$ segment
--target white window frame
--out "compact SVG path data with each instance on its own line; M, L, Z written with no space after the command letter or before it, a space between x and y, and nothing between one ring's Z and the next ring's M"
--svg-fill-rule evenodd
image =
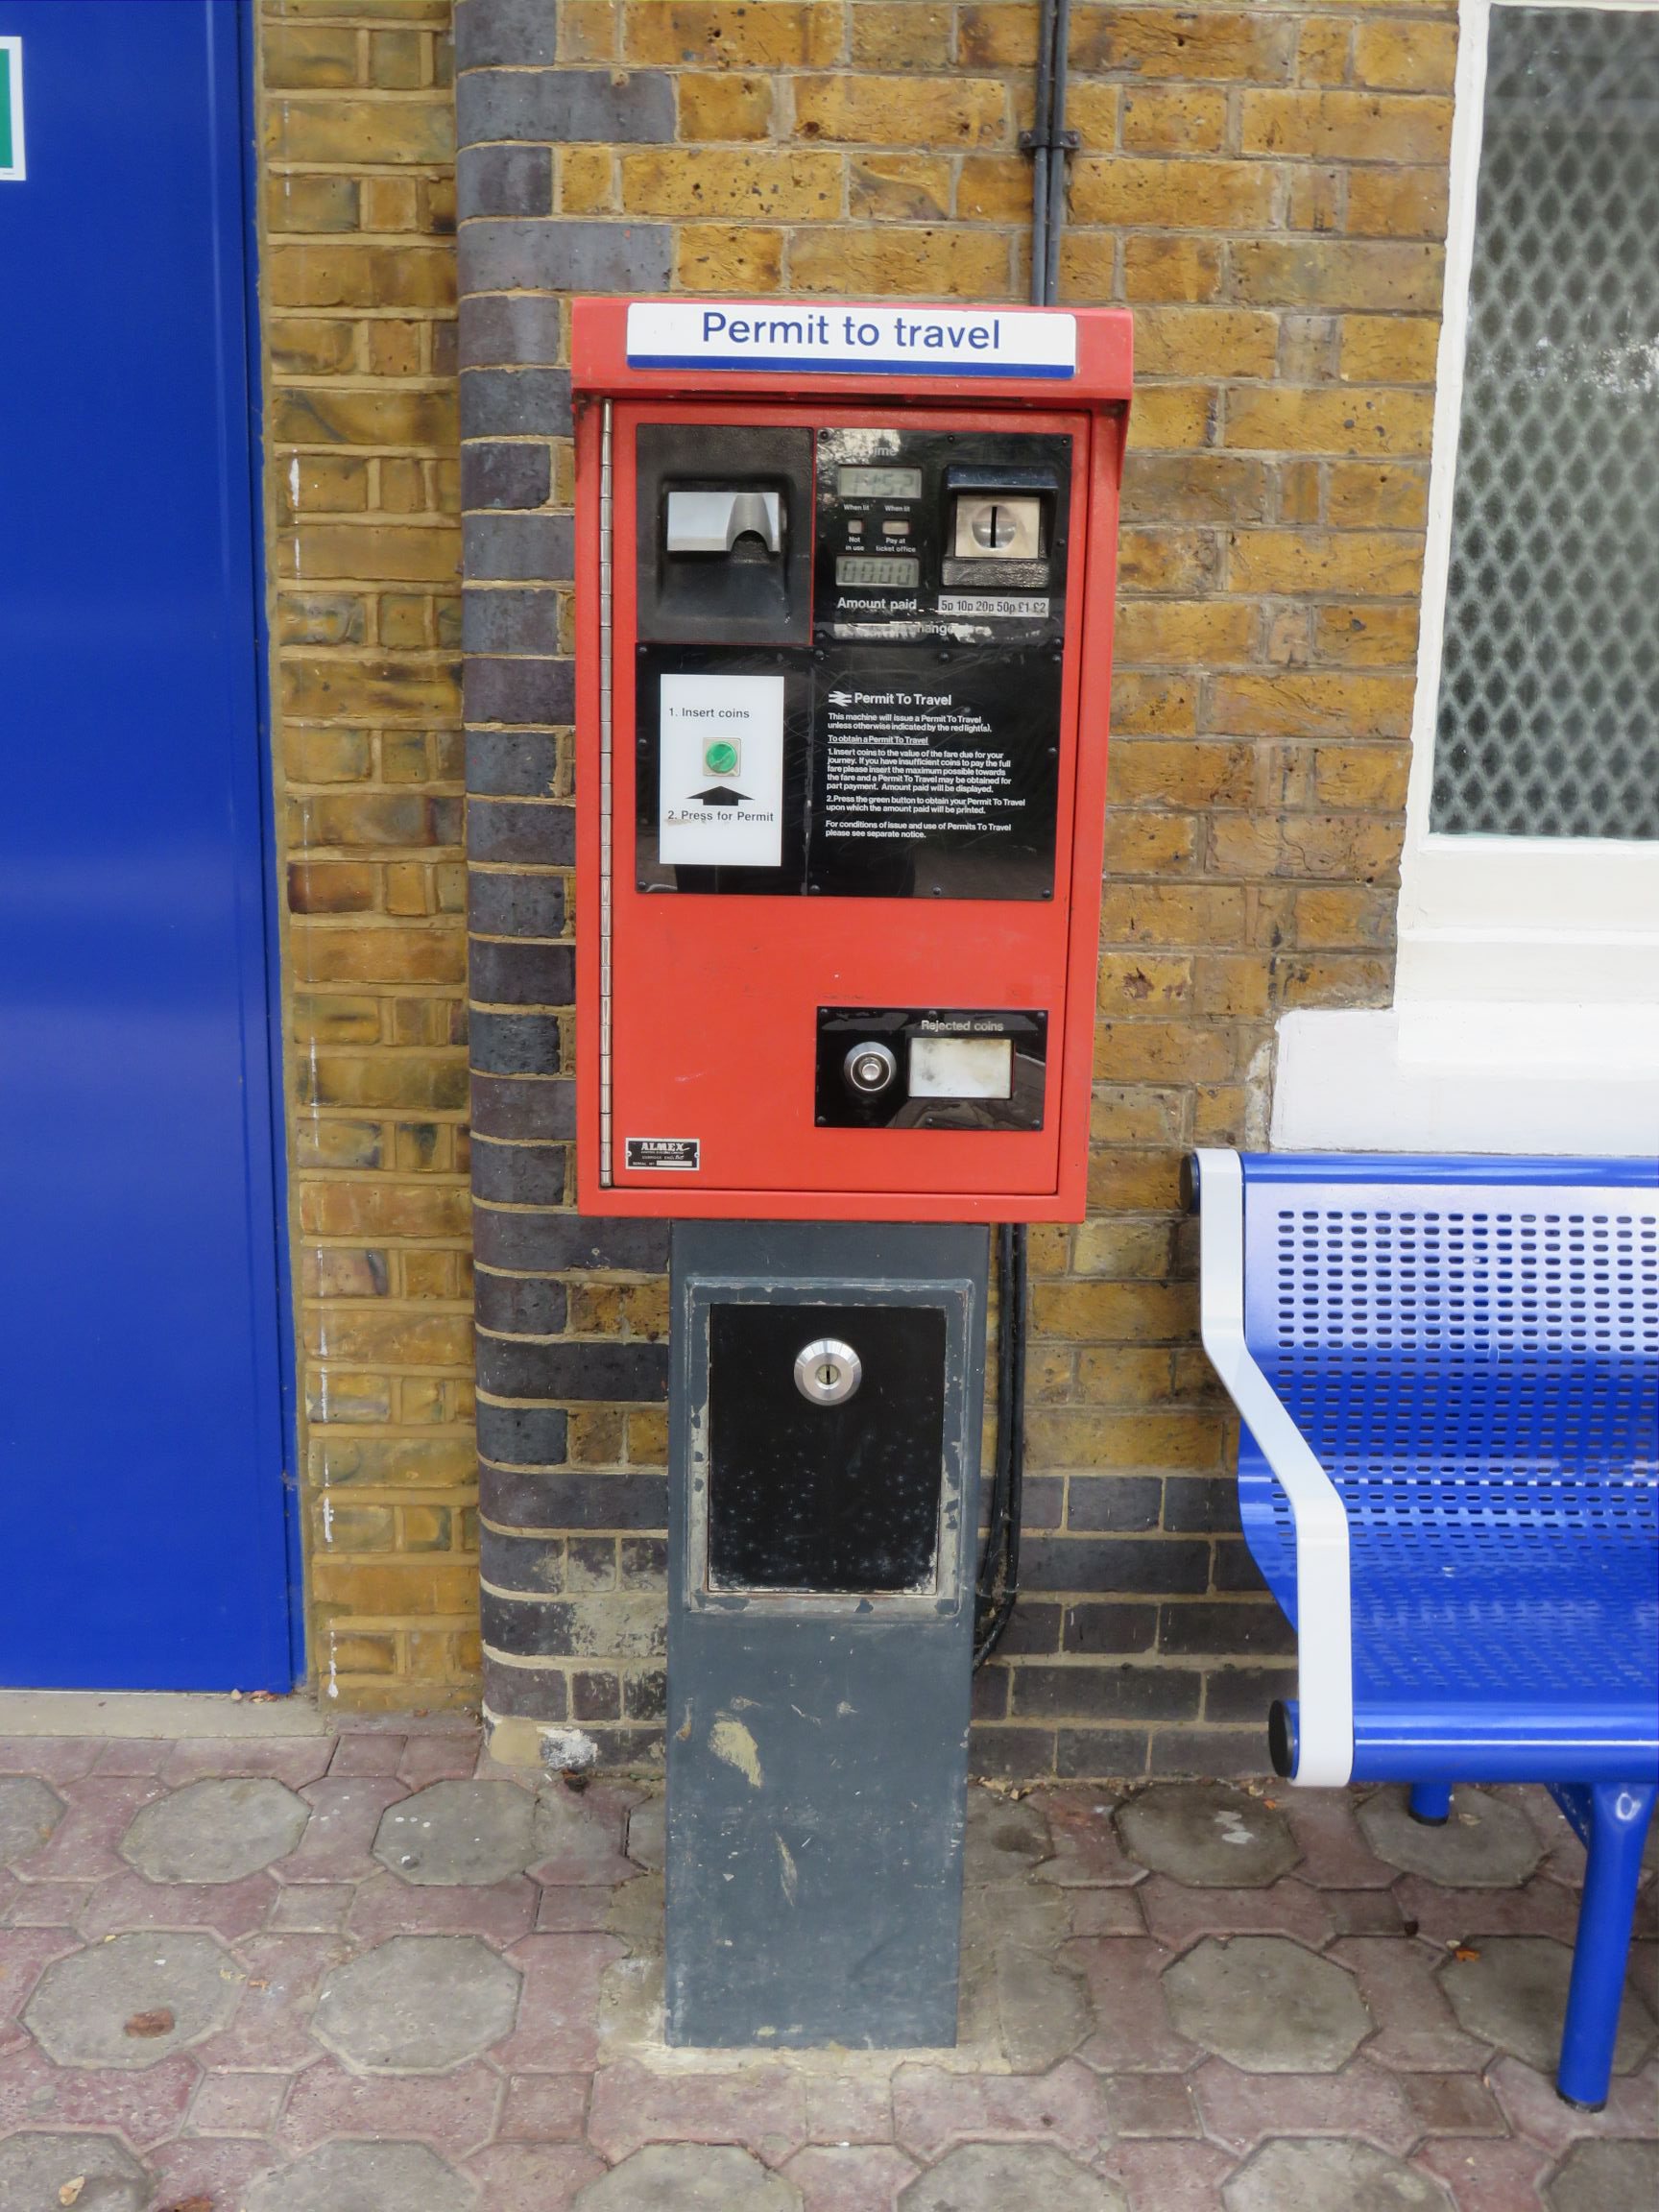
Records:
M1490 19L1494 6L1527 5L1528 0L1462 0L1451 164L1445 298L1439 349L1418 664L1399 919L1397 1003L1493 1001L1611 1006L1659 1003L1659 841L1540 838L1434 832L1430 824L1481 142ZM1532 0L1546 6L1659 12L1659 0Z

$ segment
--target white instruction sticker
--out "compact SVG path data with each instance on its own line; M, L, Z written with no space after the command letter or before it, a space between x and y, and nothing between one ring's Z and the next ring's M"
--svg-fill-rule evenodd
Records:
M663 865L777 867L781 861L784 679L781 676L665 674L661 678L659 805L660 857Z
M1049 599L1045 595L942 594L937 598L937 612L941 616L1046 619L1049 612Z

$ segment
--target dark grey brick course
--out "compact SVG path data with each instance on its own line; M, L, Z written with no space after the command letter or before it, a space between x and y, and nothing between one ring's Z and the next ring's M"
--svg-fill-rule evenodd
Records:
M1063 1649L1082 1655L1118 1654L1150 1651L1154 1647L1158 1611L1150 1604L1124 1604L1108 1602L1083 1602L1064 1609Z
M478 1439L481 1457L498 1464L541 1467L563 1463L567 1452L567 1412L549 1407L501 1407L484 1404L478 1407Z
M1156 1668L1049 1667L1035 1665L1011 1670L1012 1712L1018 1719L1060 1719L1168 1720L1197 1718L1202 1679L1200 1672Z
M489 218L463 225L459 242L460 276L463 292L539 291L648 292L667 289L672 263L672 234L668 226Z
M1158 1527L1163 1503L1163 1483L1158 1478L1104 1475L1074 1477L1070 1487L1069 1527L1081 1531L1146 1531Z
M481 1334L476 1348L479 1385L493 1396L515 1399L548 1399L645 1404L666 1402L669 1354L665 1345L589 1341L541 1343Z
M500 1526L559 1531L568 1529L660 1530L666 1526L667 1479L663 1473L631 1471L624 1474L579 1474L564 1471L540 1474L487 1468L481 1474L482 1507L488 1518Z
M547 296L487 294L461 298L458 321L458 364L463 370L498 364L553 365L562 360L563 329L560 300Z
M1222 1668L1209 1673L1204 1710L1206 1719L1214 1722L1256 1724L1265 1733L1269 1709L1275 1698L1293 1699L1297 1694L1296 1668Z
M469 655L465 663L463 679L464 714L468 722L541 726L570 723L574 703L574 673L571 661L543 659L487 659Z
M540 1015L506 1015L474 1009L469 1023L469 1063L476 1071L510 1075L551 1075L560 1072L560 1024L557 1018Z
M480 1326L496 1333L549 1336L565 1329L567 1310L567 1291L562 1283L540 1278L502 1274L481 1269L476 1274L476 1314Z
M474 1073L470 1082L470 1117L472 1128L487 1136L532 1141L562 1141L573 1138L575 1118L574 1085L570 1080L499 1076Z
M464 147L495 141L666 143L675 135L675 106L671 77L660 71L481 69L471 64L457 84L458 142Z
M1219 1602L1191 1601L1167 1605L1160 1609L1159 1648L1173 1654L1204 1655L1237 1653L1283 1654L1295 1651L1296 1632L1274 1603Z
M558 741L549 733L498 731L470 731L466 738L468 792L475 796L545 797L553 790L558 770Z
M566 1677L557 1671L527 1666L516 1666L487 1650L483 1668L483 1698L488 1711L502 1716L523 1716L537 1720L561 1721L567 1718Z
M474 940L470 948L471 998L481 1005L562 1007L570 1003L573 987L574 954L572 946L525 941Z
M488 589L468 589L463 596L463 645L469 655L494 654L557 656L561 648L562 609L560 593L549 588L526 589L509 586L493 586ZM508 719L502 716L486 716L479 719Z
M459 0L454 12L455 56L457 70L463 71L498 64L546 64L557 59L557 8L554 0Z
M565 894L563 879L548 876L473 871L469 882L469 918L470 929L481 935L553 938L561 934L565 916ZM541 744L546 739L503 739L506 743Z
M463 445L461 454L462 502L464 509L535 509L546 503L551 492L551 455L546 445L539 444L483 443L476 441Z
M1137 1590L1168 1595L1202 1592L1208 1583L1209 1546L1201 1542L1167 1539L1144 1540L1053 1536L1040 1536L1022 1548L1022 1586L1041 1590Z
M461 377L461 421L464 439L502 436L565 436L571 429L570 379L566 370L542 368L493 368L469 370Z
M1060 1777L1109 1775L1134 1777L1147 1771L1150 1737L1146 1730L1102 1728L1093 1730L1060 1729L1055 1736L1052 1756L1054 1768ZM1014 1770L1028 1773L1044 1770L1036 1766ZM978 1747L975 1743L970 1757L976 1755Z
M545 217L552 208L552 153L546 146L488 145L460 148L456 169L457 216L462 220L482 216Z
M579 1215L570 1212L529 1213L480 1207L474 1214L475 1245L482 1263L515 1271L554 1274L594 1268L659 1274L668 1263L668 1225L661 1221Z
M482 1140L474 1133L471 1148L471 1188L476 1198L488 1202L554 1207L562 1204L566 1190L566 1150L564 1146L500 1142Z
M468 580L516 580L568 581L574 573L574 524L571 517L532 513L470 514L464 521L464 560Z
M527 863L542 866L565 866L574 860L574 824L572 808L564 805L535 805L476 795L469 801L467 811L469 854L476 860Z

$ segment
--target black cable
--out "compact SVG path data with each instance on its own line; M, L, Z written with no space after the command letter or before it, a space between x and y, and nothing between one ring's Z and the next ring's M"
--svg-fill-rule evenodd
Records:
M998 1304L997 1433L992 1490L975 1594L974 1668L983 1664L1001 1638L1012 1616L1018 1594L1024 1460L1024 1384L1027 1283L1027 1233L1023 1224L1003 1226L995 1232Z

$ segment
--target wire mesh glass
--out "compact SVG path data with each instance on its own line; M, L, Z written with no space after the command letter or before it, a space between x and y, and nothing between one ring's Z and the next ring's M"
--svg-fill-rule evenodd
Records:
M1497 6L1491 21L1431 819L1435 831L1561 838L1659 839L1659 12Z

